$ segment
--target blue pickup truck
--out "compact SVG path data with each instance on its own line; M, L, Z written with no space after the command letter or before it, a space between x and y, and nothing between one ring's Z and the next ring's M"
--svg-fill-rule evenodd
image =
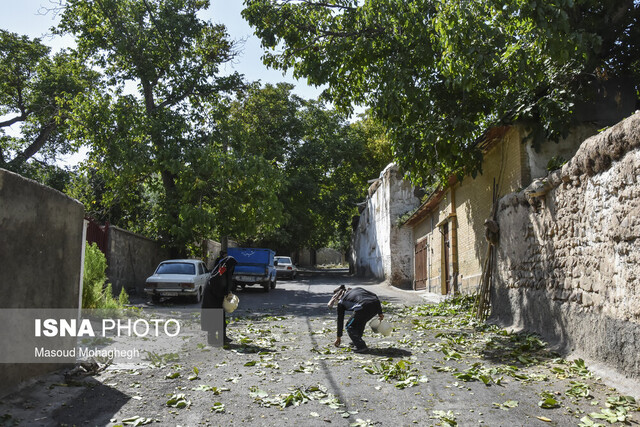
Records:
M234 257L238 263L235 267L233 278L233 285L235 289L239 286L243 289L247 286L256 284L262 286L265 293L276 287L276 271L275 252L269 249L255 248L242 248L232 247L227 250L228 255Z

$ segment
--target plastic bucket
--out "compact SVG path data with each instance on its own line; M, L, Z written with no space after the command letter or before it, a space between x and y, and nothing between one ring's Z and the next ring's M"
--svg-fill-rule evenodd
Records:
M378 332L378 328L380 324L380 321L378 317L374 317L370 322L369 324L373 332L376 333Z
M234 294L229 294L231 295L226 296L223 301L223 309L228 313L232 313L238 306L239 302L239 298Z
M377 317L373 318L369 324L373 332L382 334L384 336L388 336L392 333L392 328L391 324L387 321L381 320Z
M382 321L379 321L379 324L376 331L384 336L388 336L392 333L392 328L391 324L383 319Z

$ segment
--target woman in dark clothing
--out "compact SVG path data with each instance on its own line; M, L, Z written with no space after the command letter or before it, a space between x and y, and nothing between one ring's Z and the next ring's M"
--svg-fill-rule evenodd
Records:
M220 330L216 326L216 313L222 313L222 335L224 344L228 344L231 340L226 334L226 324L225 313L223 309L223 302L225 297L232 291L233 287L232 277L235 266L238 262L232 257L226 255L226 252L221 252L209 277L209 279L205 288L202 303L201 327L208 332L208 340L209 344L215 344L215 333ZM220 309L218 310L207 310L209 309Z
M347 322L346 328L349 336L355 348L356 353L366 351L367 347L362 337L367 322L377 315L381 321L384 318L381 303L376 294L362 288L345 288L343 285L334 291L334 295L328 306L332 307L337 302L338 315L337 324L337 338L334 344L336 347L340 346L343 329L345 311L353 311L353 314Z

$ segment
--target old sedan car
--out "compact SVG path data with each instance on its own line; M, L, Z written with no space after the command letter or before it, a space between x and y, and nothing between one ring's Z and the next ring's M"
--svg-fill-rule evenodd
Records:
M275 259L277 262L276 269L277 277L287 277L295 280L297 273L297 267L293 263L290 257L286 256L276 256Z
M203 261L190 259L177 259L164 261L159 264L153 275L146 279L145 293L150 296L153 302L158 302L161 297L167 297L186 296L191 298L195 302L200 302L209 276L209 272L206 267Z

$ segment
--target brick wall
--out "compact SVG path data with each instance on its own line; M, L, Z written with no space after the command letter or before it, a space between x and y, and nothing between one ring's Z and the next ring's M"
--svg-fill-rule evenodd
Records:
M478 285L483 261L486 255L486 241L484 237L484 221L490 216L492 204L494 178L501 194L513 191L521 185L522 167L520 128L512 126L502 138L501 143L495 144L484 156L483 173L475 178L467 177L461 182L453 185L434 209L413 227L414 242L426 237L429 243L428 260L428 291L441 294L441 283L443 272L442 258L444 249L441 229L437 224L442 224L453 211L451 204L455 198L455 220L448 219L450 240L452 227L457 227L457 256L458 268L457 287L460 292L473 292ZM449 246L449 272L454 275L454 254Z
M502 139L501 143L497 144L485 154L483 164L483 173L475 178L467 177L459 184L454 187L456 203L458 234L459 290L464 293L471 293L475 291L479 283L482 270L482 266L487 254L487 244L484 234L484 221L491 216L494 182L497 187L497 196L510 193L522 186L522 172L521 153L522 147L520 134L522 129L514 126L509 129Z
M429 271L429 282L438 286L429 286L430 292L441 293L439 284L442 278L442 265L443 241L439 228L436 224L442 223L451 212L451 190L455 201L455 220L449 220L449 231L453 227L457 227L457 248L458 276L452 278L455 283L452 288L464 293L474 293L479 284L484 261L487 255L487 244L484 235L484 221L491 216L494 183L496 184L498 197L520 190L531 182L532 177L537 178L546 173L545 167L549 159L559 154L568 159L576 151L584 137L594 133L594 126L582 126L574 129L567 138L557 143L548 141L542 145L542 149L537 152L526 137L528 131L522 126L515 125L499 129L500 133L484 154L482 173L474 178L467 176L463 181L452 186L438 205L424 215L421 221L413 225L413 243L428 236L430 248L428 254L434 257L427 262L432 267ZM454 254L449 247L449 273L454 274Z

